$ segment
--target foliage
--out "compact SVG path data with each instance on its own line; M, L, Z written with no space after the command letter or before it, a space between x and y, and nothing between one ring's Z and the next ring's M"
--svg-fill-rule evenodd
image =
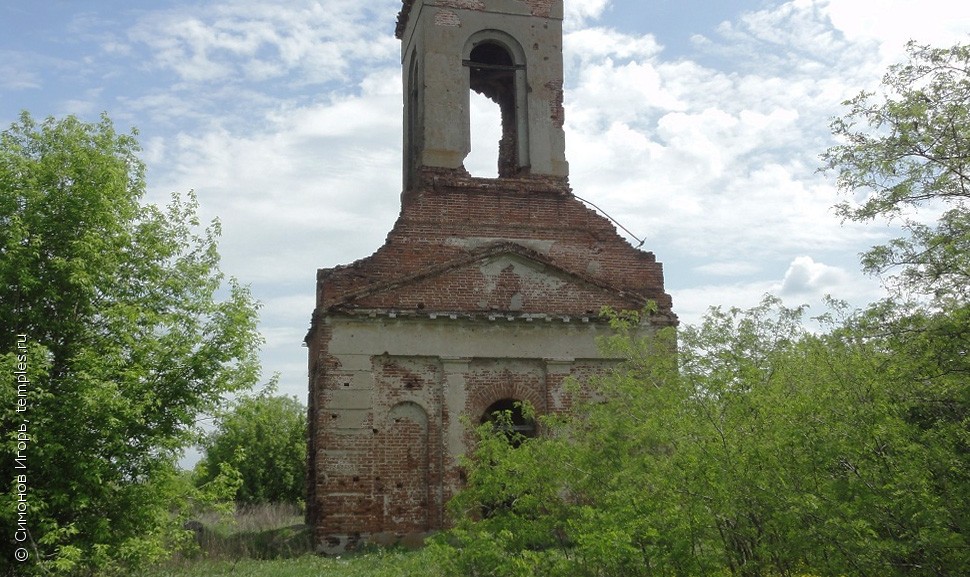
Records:
M280 503L237 506L230 500L233 507L227 511L213 508L208 511L198 511L186 525L192 531L196 547L184 547L162 565L182 565L204 560L277 559L297 557L313 553L312 529L304 524L302 508L292 503ZM238 487L232 487L234 495Z
M218 418L216 430L203 442L204 457L196 467L198 483L207 483L217 476L221 467L228 465L240 474L241 482L234 498L240 504L279 502L302 502L305 496L306 438L307 413L305 407L294 397L273 395L274 387L269 387L259 395L237 399L231 409L222 413Z
M593 397L573 418L545 420L546 435L512 448L502 437L482 428L475 458L468 462L468 488L454 500L457 527L440 539L454 575L694 576L713 575L958 575L968 564L966 428L961 445L941 441L935 431L920 426L911 416L926 405L913 386L912 360L888 353L889 341L870 336L864 319L851 317L821 337L803 329L801 309L786 309L770 298L750 311L712 309L699 326L681 329L675 357L673 331L639 339L629 330L606 343L610 352L629 359L614 375L596 384Z
M863 93L847 103L851 110L831 127L844 142L822 156L844 192L867 194L838 206L848 220L904 217L907 235L868 251L862 263L869 272L892 275L893 297L855 314L833 301L818 334L805 329L802 309L788 309L771 297L750 311L712 309L699 325L637 337L637 317L613 317L618 335L605 343L608 355L626 359L613 375L589 385L591 395L570 418L544 419L545 435L513 446L492 428L481 428L475 454L466 462L468 487L452 501L456 524L436 545L452 575L689 576L957 576L970 567L970 363L970 217L967 210L970 151L970 46L936 49L910 43L909 62L891 67L883 82L885 94ZM919 210L939 214L935 225L917 219Z
M3 527L12 527L16 518L8 505L17 497L8 482L17 474L26 474L30 561L15 566L18 573L79 573L91 568L135 564L161 555L180 530L171 528L173 508L186 499L175 462L182 449L196 439L196 417L219 406L224 394L252 386L258 374L256 307L247 289L230 280L226 289L216 248L219 223L200 228L195 196L174 197L166 209L143 202L146 186L135 135L118 134L107 117L92 125L71 117L36 122L26 113L0 136L0 361L4 375L13 374L22 357L30 376L21 413L9 402L0 409L3 437L2 477L4 485ZM29 434L26 470L15 470L16 430L23 425ZM11 571L12 542L3 540L3 569ZM3 399L18 399L10 379L3 379ZM22 337L28 348L25 355L18 348Z
M891 66L883 81L884 94L864 92L845 103L851 110L832 124L833 133L844 143L829 149L823 156L826 168L837 170L839 189L848 194L867 193L860 203L846 201L837 207L844 218L863 221L879 217L909 216L905 225L909 235L873 249L864 256L864 265L868 271L881 273L900 267L899 288L932 295L939 299L955 299L965 304L970 296L970 214L966 208L970 197L970 45L956 45L949 48L935 48L910 42L907 46L909 61ZM911 213L918 208L940 212L935 226L918 221Z
M428 551L409 552L378 550L357 555L340 557L328 557L308 555L292 559L262 560L244 559L212 561L207 560L157 566L133 573L133 577L316 577L324 575L331 577L438 577L444 575L437 567L437 558Z
M892 368L900 380L908 380L909 387L900 397L900 406L925 451L937 457L928 461L935 487L948 496L955 515L952 527L967 536L970 501L968 494L970 400L970 218L970 45L936 48L908 43L909 61L891 67L883 80L883 96L864 92L846 103L851 110L832 124L833 132L845 142L822 155L828 168L837 170L839 187L847 194L866 195L860 203L846 201L838 207L844 218L862 221L877 218L906 216L905 227L908 235L872 249L863 256L863 266L870 272L890 275L891 298L869 308L857 327L878 341L893 357ZM937 215L935 224L917 217L920 212ZM965 551L969 545L966 536L957 546Z

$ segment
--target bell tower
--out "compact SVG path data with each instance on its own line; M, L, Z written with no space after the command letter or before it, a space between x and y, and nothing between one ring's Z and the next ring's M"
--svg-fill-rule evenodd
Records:
M516 407L525 401L539 414L566 413L585 393L568 385L572 380L585 384L621 361L598 348L598 339L611 333L610 323L598 314L606 306L618 311L652 311L641 318L640 332L677 324L670 296L664 291L663 270L653 253L638 250L618 235L612 223L576 198L569 187L563 128L562 0L404 0L395 32L401 40L404 87L404 162L401 212L384 245L366 259L316 271L316 302L306 340L308 351L308 458L306 514L319 550L336 553L371 543L419 542L425 535L450 525L445 504L464 484L460 458L473 449L474 436L467 425L488 422L496 411L513 409L513 424L527 436L541 432ZM502 115L496 178L471 177L463 165L470 150L470 91L496 102Z
M405 0L395 33L401 39L404 89L404 191L418 187L429 171L445 170L467 175L463 163L470 150L470 119L469 92L474 91L497 103L501 112L502 135L497 162L499 178L525 178L536 176L566 181L568 175L563 124L562 0Z

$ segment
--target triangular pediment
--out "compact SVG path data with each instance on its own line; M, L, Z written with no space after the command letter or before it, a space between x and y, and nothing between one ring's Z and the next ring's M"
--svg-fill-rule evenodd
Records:
M566 270L539 253L514 242L502 242L482 247L457 259L427 267L344 295L331 309L402 310L461 312L492 312L596 315L604 305L621 309L640 309L647 303L642 296L618 289L582 273Z

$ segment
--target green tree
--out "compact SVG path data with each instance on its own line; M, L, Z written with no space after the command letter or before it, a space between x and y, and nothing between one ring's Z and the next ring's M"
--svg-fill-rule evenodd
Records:
M544 419L545 437L525 440L517 450L488 428L482 429L474 458L468 460L468 488L453 500L457 526L437 544L444 565L455 575L686 576L958 576L970 565L970 363L968 180L970 157L970 47L939 49L909 44L909 62L889 68L882 97L866 92L847 103L851 110L832 127L843 143L824 154L828 168L837 170L840 189L854 197L839 206L845 219L904 218L907 235L867 252L862 263L871 272L889 276L892 297L854 314L838 303L822 318L824 332L807 332L801 309L787 309L771 298L749 311L712 309L700 323L639 340L631 337L637 319L613 319L618 335L604 343L611 356L627 359L612 375L590 385L593 399L568 418ZM935 223L918 222L914 211L928 208L941 216Z
M831 124L832 132L844 142L823 154L824 167L837 173L838 187L851 198L837 207L843 218L866 222L878 217L902 218L909 234L868 251L862 262L868 271L880 274L899 269L900 288L966 304L970 295L970 222L967 204L970 199L970 45L955 45L949 48L936 48L911 42L907 45L908 61L891 66L883 79L881 93L863 92L845 104L850 110ZM936 224L928 224L913 217L913 210L923 208L941 211Z
M582 406L572 418L545 419L546 435L512 448L500 435L483 428L475 458L468 461L468 488L452 501L458 524L438 545L454 574L607 576L800 575L959 575L970 559L964 530L966 485L938 474L961 463L960 447L928 435L912 420L908 360L886 350L887 340L874 339L860 319L850 316L824 335L812 335L803 326L801 309L786 309L771 298L751 311L712 309L700 325L679 330L677 361L672 354L672 330L640 341L622 332L606 346L628 359L613 375L595 384L595 401Z
M839 188L851 198L838 207L844 218L860 221L903 216L906 235L874 248L863 256L863 266L870 272L889 276L892 297L870 308L863 322L866 329L896 355L895 369L909 381L908 393L899 400L908 412L908 420L917 427L927 451L946 450L946 456L931 464L937 489L950 497L953 509L963 513L952 521L967 535L970 529L970 402L970 180L970 45L960 43L946 49L908 43L908 61L892 66L883 79L881 94L864 92L848 102L849 111L832 124L833 133L844 141L823 154L826 168L837 171ZM919 212L939 215L934 222L916 219Z
M16 565L16 572L75 571L141 561L163 554L178 478L175 463L182 449L197 439L196 418L218 407L226 393L251 387L258 377L257 307L247 289L221 275L216 245L220 230L218 221L200 227L195 196L174 197L166 209L144 202L145 178L135 134L118 134L106 115L93 125L71 117L36 122L26 113L0 136L0 360L4 376L13 374L19 363L26 365L30 383L20 392L4 377L0 420L4 432L2 469L4 504L0 511L4 527L15 526L15 489L9 482L19 474L25 474L29 561ZM16 469L17 429L27 430L26 470ZM4 538L2 567L10 569L14 545ZM13 402L22 392L25 410L18 412Z
M274 395L271 387L256 396L238 399L229 410L218 416L216 429L203 442L204 457L196 467L197 484L205 484L218 476L222 467L229 465L240 474L242 482L235 495L236 502L244 504L290 502L301 502L305 497L306 443L307 417L306 408L294 397Z

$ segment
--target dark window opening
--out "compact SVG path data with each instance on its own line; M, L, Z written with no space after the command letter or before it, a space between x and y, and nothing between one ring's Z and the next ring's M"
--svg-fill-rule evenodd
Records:
M531 418L527 418L523 411L522 402L512 399L503 399L492 404L485 411L481 420L481 424L491 424L497 432L502 433L513 448L518 448L527 438L533 438L537 436L536 424ZM483 518L489 518L504 512L512 511L516 500L516 496L509 496L505 499L481 503L481 514Z
M464 63L470 68L470 89L498 104L501 116L502 135L499 144L498 173L500 178L517 176L520 166L518 150L519 142L518 129L516 82L516 71L522 67L515 64L511 55L503 46L490 42L483 42L472 49L469 60Z
M498 431L503 432L513 446L518 446L524 439L537 437L536 422L524 414L521 401L510 399L503 399L492 404L486 410L481 420L482 424L492 423Z

